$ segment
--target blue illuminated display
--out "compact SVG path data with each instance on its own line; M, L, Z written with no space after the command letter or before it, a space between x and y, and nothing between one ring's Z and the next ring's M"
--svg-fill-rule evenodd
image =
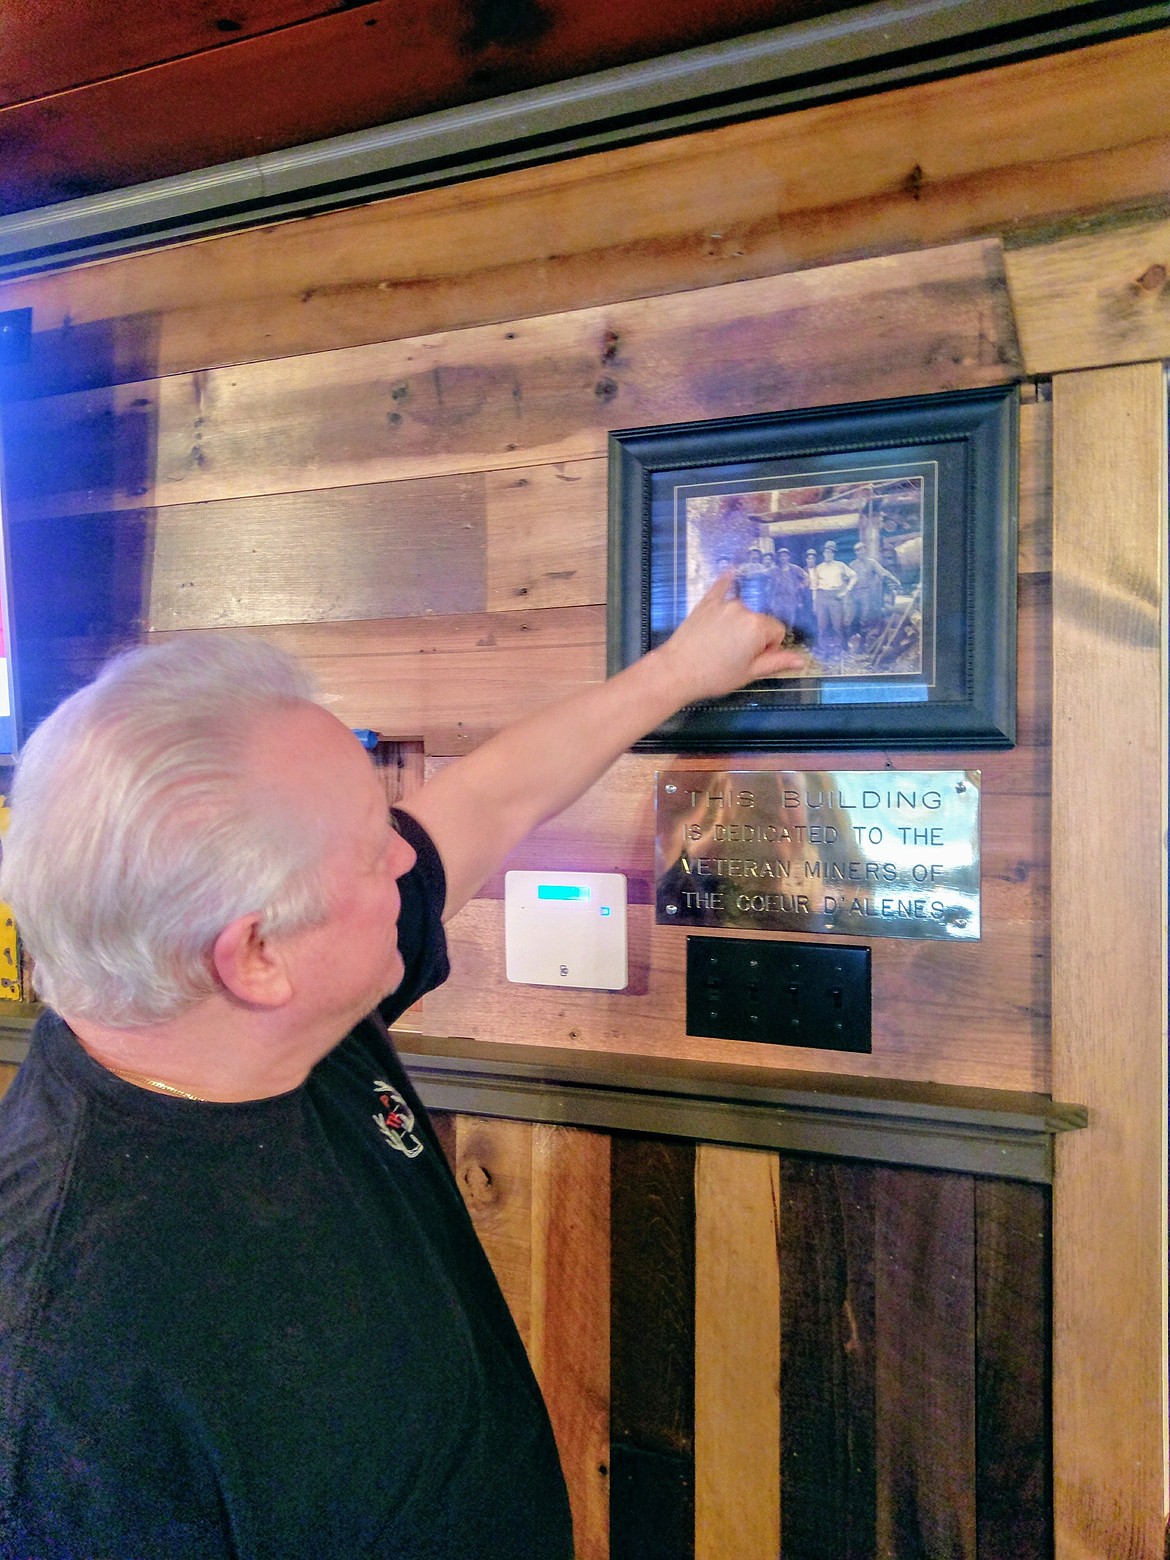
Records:
M581 901L590 899L590 891L586 886L541 884L537 888L537 899L568 901Z

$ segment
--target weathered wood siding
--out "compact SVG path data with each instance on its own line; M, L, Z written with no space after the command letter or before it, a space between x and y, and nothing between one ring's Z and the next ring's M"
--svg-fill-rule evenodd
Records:
M463 752L519 713L604 675L605 440L611 428L1004 382L1023 373L999 243L984 241L490 326L14 402L7 411L17 565L51 536L69 573L70 537L87 560L105 531L123 560L109 588L118 608L150 634L232 628L262 634L304 655L340 718L397 740L419 739L430 764ZM1031 1090L1047 1088L1048 557L1047 406L1031 389L1024 394L1025 487L1021 561L1021 742L1006 755L799 754L788 762L806 767L981 767L983 774L984 939L965 948L884 940L875 945L874 1055L765 1048L784 1064ZM760 1060L760 1048L684 1036L681 933L652 925L653 759L630 756L578 806L531 838L509 864L623 870L634 888L631 989L616 995L509 987L502 972L502 877L496 876L451 926L456 974L410 1022L483 1039Z

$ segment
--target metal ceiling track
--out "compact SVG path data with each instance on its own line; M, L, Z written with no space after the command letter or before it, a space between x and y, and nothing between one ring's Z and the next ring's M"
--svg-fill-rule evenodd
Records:
M380 127L0 218L0 279L9 279L203 235L315 214L508 170L903 86L1170 25L1170 0L1138 6L1091 0L1055 5L1049 0L880 0L845 12Z

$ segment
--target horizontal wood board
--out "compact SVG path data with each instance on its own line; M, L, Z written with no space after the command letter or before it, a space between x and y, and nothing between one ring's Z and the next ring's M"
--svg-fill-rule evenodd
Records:
M419 95L430 107L455 85L472 98L505 90L519 73L545 80L563 76L798 19L827 9L815 0L691 0L683 12L665 17L653 0L603 0L583 12L565 0L547 0L538 20L489 11L465 14L429 0L398 0L392 11L384 0L367 0L361 22L367 29L366 69L384 74L389 53L395 79L382 89ZM289 82L269 84L290 94L301 87L323 48L319 24L340 9L332 0L245 0L219 12L203 0L180 0L161 9L149 0L78 0L69 7L42 13L19 7L10 14L0 46L0 104L29 103L92 82L114 96L114 78L219 49L218 67L227 80L256 67L249 50L234 48L228 60L222 56L228 46L294 27L300 68ZM248 150L253 151L265 104L253 102ZM68 124L67 103L58 109Z
M1022 372L999 243L990 240L834 267L434 335L22 401L5 408L5 438L13 453L10 498L17 520L275 494L549 463L605 454L608 432L615 428L690 421L1003 383Z

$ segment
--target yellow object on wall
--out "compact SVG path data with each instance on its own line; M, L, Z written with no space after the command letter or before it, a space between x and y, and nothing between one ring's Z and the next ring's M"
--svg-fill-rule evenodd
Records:
M23 998L23 987L21 975L21 956L18 936L12 912L6 904L0 902L0 1001L6 1000L20 1002ZM5 798L0 797L0 837L6 831L10 815Z

